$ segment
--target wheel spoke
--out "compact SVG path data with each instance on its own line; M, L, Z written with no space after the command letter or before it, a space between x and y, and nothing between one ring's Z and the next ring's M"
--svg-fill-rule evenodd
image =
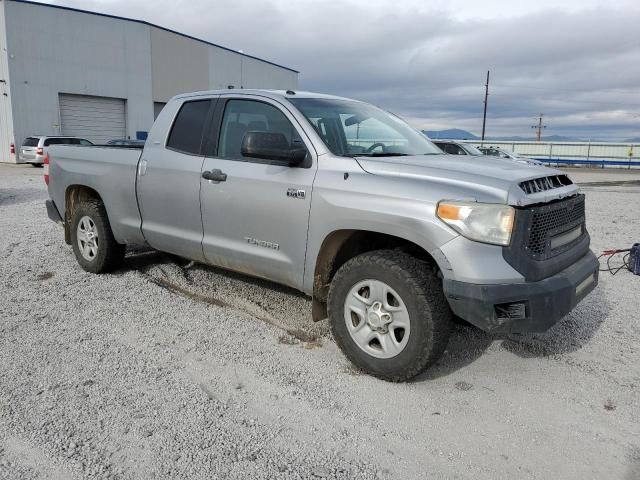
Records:
M357 290L354 290L347 300L347 304L360 308L364 307L365 308L371 305L373 302L371 298L367 298L363 297L359 294Z
M352 329L359 328L366 323L366 314L365 310L356 306L349 305L346 310L349 318L347 318L347 325ZM353 327L353 321L351 317L351 313L355 313L359 320L358 325Z
M384 334L377 334L378 339L381 345L382 350L389 356L394 356L398 354L401 350L401 345L397 341L394 336L390 333Z
M368 348L369 344L376 336L376 332L372 331L370 327L366 323L362 322L361 324L362 326L351 331L352 338L359 344L361 348Z
M410 324L409 315L405 309L400 309L393 312L392 318L393 320L389 327L396 328L408 328Z
M370 294L369 299L373 301L377 301L384 304L386 295L387 287L384 283L375 280L370 282L369 281L369 285Z

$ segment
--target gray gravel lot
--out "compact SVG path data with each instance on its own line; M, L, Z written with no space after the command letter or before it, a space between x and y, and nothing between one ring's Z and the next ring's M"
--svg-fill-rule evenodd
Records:
M47 219L43 203L47 196L39 168L1 165L0 180L0 479L156 478L321 478L640 479L640 276L602 274L600 286L565 319L544 335L492 337L469 326L457 325L445 356L436 366L409 384L389 384L364 375L351 367L331 339L326 323L312 324L309 300L284 287L199 265L184 269L181 261L143 248L129 252L125 267L112 275L97 276L81 271L59 227ZM587 182L588 219L594 251L640 242L640 183L620 183L620 179L640 180L640 174L572 170L568 172L577 182Z

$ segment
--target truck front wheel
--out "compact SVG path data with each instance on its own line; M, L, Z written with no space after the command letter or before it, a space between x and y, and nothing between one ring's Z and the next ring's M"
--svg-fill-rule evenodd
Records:
M83 201L76 206L71 218L71 229L73 250L77 261L84 270L93 273L102 273L112 271L120 265L124 257L126 247L116 242L113 236L105 208L100 200L93 199Z
M441 288L441 282L427 264L403 252L392 250L380 250L359 255L346 262L336 273L331 283L328 300L328 310L333 335L338 345L350 361L367 373L389 381L405 381L415 376L437 361L446 348L452 326L452 315Z

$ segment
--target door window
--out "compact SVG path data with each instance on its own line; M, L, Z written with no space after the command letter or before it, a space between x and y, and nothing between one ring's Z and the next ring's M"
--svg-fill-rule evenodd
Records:
M275 107L263 102L248 100L229 100L226 105L222 122L220 133L218 157L228 159L244 159L241 153L241 148L244 135L248 132L265 132L283 134L290 148L304 148L304 144L296 129L282 112Z
M172 127L166 147L189 154L202 155L202 141L203 133L211 103L210 99L197 101L185 102L178 113Z
M466 155L466 153L462 148L457 145L453 144L446 144L445 148L445 152L454 155Z
M68 138L62 138L56 137L54 138L49 138L45 139L44 144L43 146L58 145L66 144L70 143Z

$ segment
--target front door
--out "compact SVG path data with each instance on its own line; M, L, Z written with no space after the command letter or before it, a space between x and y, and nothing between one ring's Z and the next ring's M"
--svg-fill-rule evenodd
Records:
M293 116L278 103L267 99L254 100L229 97L220 99L218 106L219 139L216 156L205 158L202 177L201 196L202 219L204 232L203 251L208 262L226 268L269 279L297 288L302 288L312 187L317 165L313 148ZM284 135L292 148L305 147L309 153L304 167L291 167L283 163L245 157L240 153L244 134L250 131L262 131Z

